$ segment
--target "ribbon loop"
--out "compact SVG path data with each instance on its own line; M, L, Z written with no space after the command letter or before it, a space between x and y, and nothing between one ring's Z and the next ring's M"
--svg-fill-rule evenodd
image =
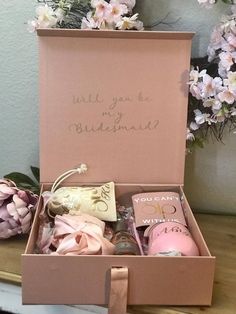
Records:
M127 306L128 281L128 268L126 267L113 267L111 270L111 283L110 290L108 314L126 314Z
M79 168L72 169L65 172L56 179L52 186L51 191L53 194L55 191L62 182L74 174L79 173L77 174L82 174L86 172L88 169L87 165L82 163Z

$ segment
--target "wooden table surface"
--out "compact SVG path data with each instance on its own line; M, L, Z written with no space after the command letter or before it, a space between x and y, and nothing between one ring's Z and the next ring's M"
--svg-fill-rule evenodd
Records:
M195 215L212 255L216 256L216 269L214 289L213 299L213 303L212 307L168 307L146 306L128 306L128 313L133 314L196 314L200 313L213 314L236 314L236 217L231 216L200 214ZM26 237L4 240L0 240L0 280L4 281L8 281L19 285L21 281L20 268L20 255L24 250L26 242Z

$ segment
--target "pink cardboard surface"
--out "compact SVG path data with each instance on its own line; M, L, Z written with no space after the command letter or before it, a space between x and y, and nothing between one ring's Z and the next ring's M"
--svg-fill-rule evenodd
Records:
M40 166L42 182L53 182L57 176L69 169L76 167L82 162L88 164L89 170L84 177L73 176L67 181L76 182L104 182L113 180L117 183L144 183L183 184L184 171L187 107L187 81L190 59L191 33L125 32L66 30L40 30L39 35L40 59Z
M39 204L30 236L25 253L22 257L22 299L24 304L108 304L110 281L109 275L112 267L128 267L129 272L128 283L128 304L133 305L144 304L167 305L211 305L215 263L215 258L210 253L189 206L180 187L168 187L168 189L177 192L182 196L185 215L189 229L200 250L201 256L167 257L137 256L116 256L112 255L100 256L54 256L38 254L34 254L35 244L38 232L39 215L42 204ZM144 192L151 191L162 191L164 187L156 185L144 186L117 185L117 196L125 203L130 201L130 191L137 193L141 188ZM46 190L50 187L42 185L42 190Z

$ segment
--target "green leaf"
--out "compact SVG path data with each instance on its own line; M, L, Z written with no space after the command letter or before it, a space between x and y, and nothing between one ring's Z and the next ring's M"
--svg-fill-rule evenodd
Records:
M204 148L204 143L203 139L199 138L196 138L195 143L198 147L203 148Z
M29 177L29 176L22 173L16 172L12 172L4 176L4 177L13 181L19 189L28 190L32 191L34 193L39 195L40 191L39 176L39 168L31 166L31 170L36 180L37 181L35 181Z
M233 4L233 1L231 0L223 0L221 1L227 4Z
M37 183L36 183L28 176L24 174L17 172L13 172L11 173L10 173L4 176L4 177L9 179L15 182L17 184L15 185L22 184L28 184L30 186L37 186Z
M37 183L41 182L40 181L40 177L39 168L38 167L34 167L32 166L30 167L35 179L36 179Z

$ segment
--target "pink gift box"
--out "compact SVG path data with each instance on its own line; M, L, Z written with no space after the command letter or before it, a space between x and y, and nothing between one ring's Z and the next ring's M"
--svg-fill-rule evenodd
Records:
M193 257L110 256L53 256L34 253L39 224L38 216L42 206L42 199L40 199L26 250L22 257L22 284L24 304L107 304L109 291L109 273L112 267L127 267L129 271L128 284L128 304L183 305L211 305L215 260L208 249L183 192L188 90L187 85L192 33L171 32L98 31L47 29L38 30L40 63L40 176L42 184L42 191L49 189L56 178L63 172L76 167L81 163L89 165L87 174L71 176L64 184L74 186L93 185L113 180L116 184L116 195L121 204L131 205L131 195L147 191L170 191L179 192L183 200L183 206L189 229L200 250L201 256Z

